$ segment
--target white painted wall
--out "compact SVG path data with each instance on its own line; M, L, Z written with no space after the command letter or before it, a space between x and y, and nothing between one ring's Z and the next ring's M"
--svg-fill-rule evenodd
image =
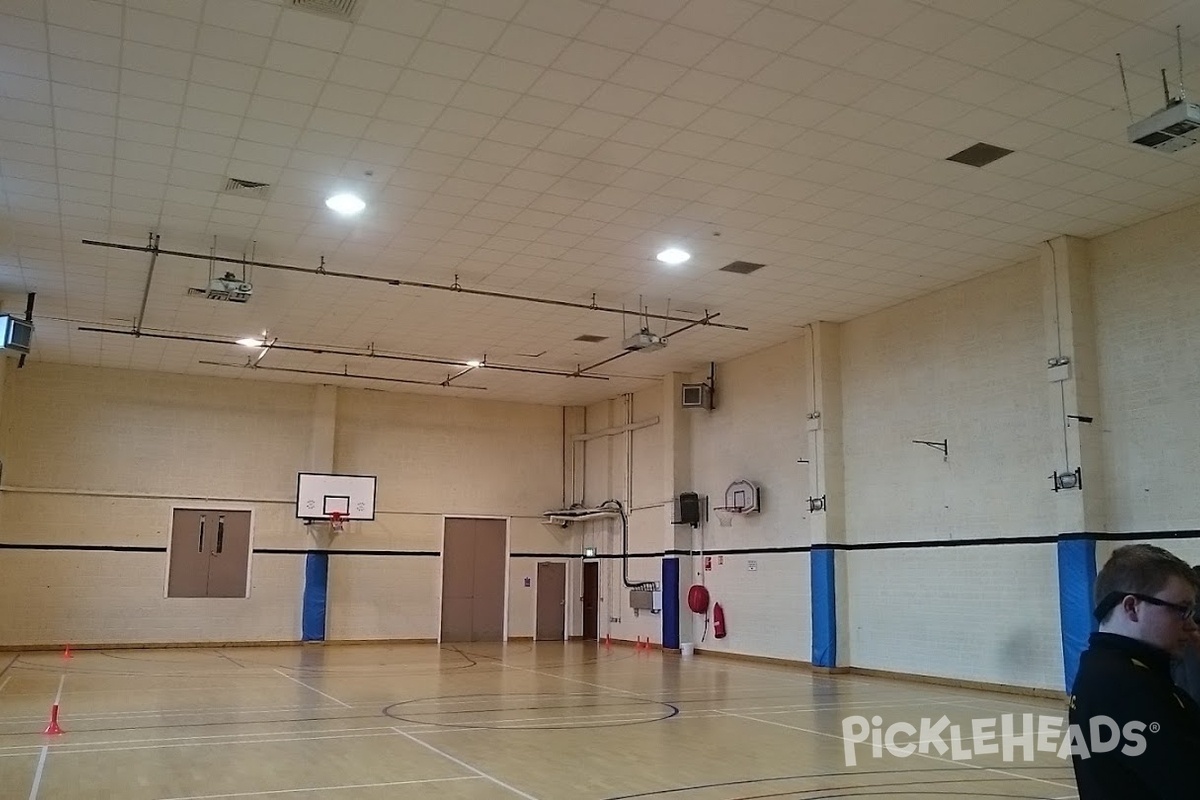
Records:
M810 544L808 497L808 465L796 462L808 458L806 419L811 383L809 340L797 339L718 366L716 373L716 408L712 411L689 409L694 490L709 497L710 508L724 504L725 490L733 480L747 479L760 487L763 513L735 518L729 528L720 527L715 512L693 538L695 550L715 551L754 548L804 547ZM712 559L712 570L705 573L703 557L693 560L694 574L680 578L688 583L703 582L725 611L728 633L725 639L714 639L710 628L707 640L701 642L705 618L683 611L693 624L693 639L700 650L714 650L806 661L811 660L810 562L807 552L715 555ZM707 375L706 369L692 376L697 382Z
M4 465L0 542L25 544L166 547L172 505L233 505L253 510L254 547L305 550L316 543L294 513L296 472L307 468L315 410L315 387L68 367L32 362L5 381L0 446ZM559 408L340 389L338 393L333 471L379 475L376 521L351 523L330 545L338 550L439 552L443 514L509 517L512 552L556 552L567 543L540 523L541 512L561 503L561 412ZM0 603L13 612L0 616L0 645L298 640L305 554L255 554L249 599L164 599L166 553L9 549L0 562ZM437 556L335 555L330 557L327 633L329 639L437 638L440 612L440 560ZM509 635L533 635L533 617L514 605L509 621Z

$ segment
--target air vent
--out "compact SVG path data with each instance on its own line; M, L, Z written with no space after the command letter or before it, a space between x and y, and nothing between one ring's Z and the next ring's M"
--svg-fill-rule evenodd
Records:
M271 184L250 181L234 178L228 178L222 190L223 193L229 193L244 197L250 197L258 199L267 199L271 188Z
M353 22L356 18L362 4L362 0L290 0L289 7L318 14L328 17Z
M983 167L1013 152L1012 150L985 143L977 143L947 158L947 160L975 167Z
M764 267L766 264L755 263L743 261L735 261L719 269L723 271L744 275L750 274Z
M606 340L609 337L589 334L584 334L575 338L576 341L591 343L598 343Z

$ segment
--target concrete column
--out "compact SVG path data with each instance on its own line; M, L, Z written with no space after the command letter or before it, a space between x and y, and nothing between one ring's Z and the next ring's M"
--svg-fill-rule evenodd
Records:
M685 377L682 373L668 373L663 380L660 424L662 428L663 521L664 579L662 644L666 648L678 648L681 643L693 642L692 616L686 601L687 592L693 582L693 560L690 554L693 547L693 527L684 525L674 525L674 498L684 491L691 491L691 459L690 412L681 407L681 392Z
M1080 467L1082 488L1058 491L1055 503L1059 533L1103 531L1107 526L1107 511L1102 491L1104 470L1100 437L1103 421L1097 418L1099 407L1099 384L1089 261L1086 240L1063 236L1042 244L1040 257L1042 276L1048 385L1047 420L1048 476L1052 471L1071 472ZM1076 417L1094 417L1096 422L1088 423Z
M824 510L816 510L810 515L811 563L812 662L815 667L834 669L847 662L837 644L847 640L849 631L846 613L846 553L838 547L845 543L845 513L846 505L844 475L842 390L841 383L841 324L819 322L810 326L811 394L808 414L810 497L824 500Z
M1096 623L1091 614L1092 588L1096 572L1096 533L1107 530L1107 509L1103 494L1104 472L1101 436L1103 421L1098 418L1100 391L1088 248L1086 241L1064 235L1042 244L1040 255L1043 296L1047 388L1045 460L1048 492L1053 490L1052 472L1071 475L1079 469L1078 485L1055 492L1056 531L1060 537L1056 553L1058 564L1060 617L1064 663L1064 686L1070 691L1081 654Z

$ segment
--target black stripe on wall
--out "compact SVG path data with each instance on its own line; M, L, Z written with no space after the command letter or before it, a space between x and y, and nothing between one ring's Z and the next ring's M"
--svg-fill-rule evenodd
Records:
M1113 532L1077 532L1049 535L854 543L830 543L796 546L732 548L696 550L674 549L659 551L630 553L627 557L633 559L656 559L667 556L732 555L751 555L800 553L818 550L853 551L1011 545L1018 544L1054 544L1059 540L1093 539L1102 541L1177 540L1200 538L1200 530ZM0 543L0 550L167 553L166 546L154 546L29 543ZM441 551L413 550L409 551L301 548L254 548L254 554L305 555L312 553L345 556L362 556L441 557ZM512 552L510 558L531 558L584 559L582 553L540 552ZM619 554L598 554L592 558L599 560L623 558Z

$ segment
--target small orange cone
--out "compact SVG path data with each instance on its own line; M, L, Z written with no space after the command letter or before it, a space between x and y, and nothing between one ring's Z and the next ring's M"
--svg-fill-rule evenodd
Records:
M44 734L49 735L62 735L64 732L59 725L58 721L59 705L56 703L52 705L50 722L47 728L45 729Z
M611 633L606 634L605 642L605 646L606 650L611 651L612 647L611 638Z
M71 652L69 642L65 647L62 658L69 659L74 658Z

